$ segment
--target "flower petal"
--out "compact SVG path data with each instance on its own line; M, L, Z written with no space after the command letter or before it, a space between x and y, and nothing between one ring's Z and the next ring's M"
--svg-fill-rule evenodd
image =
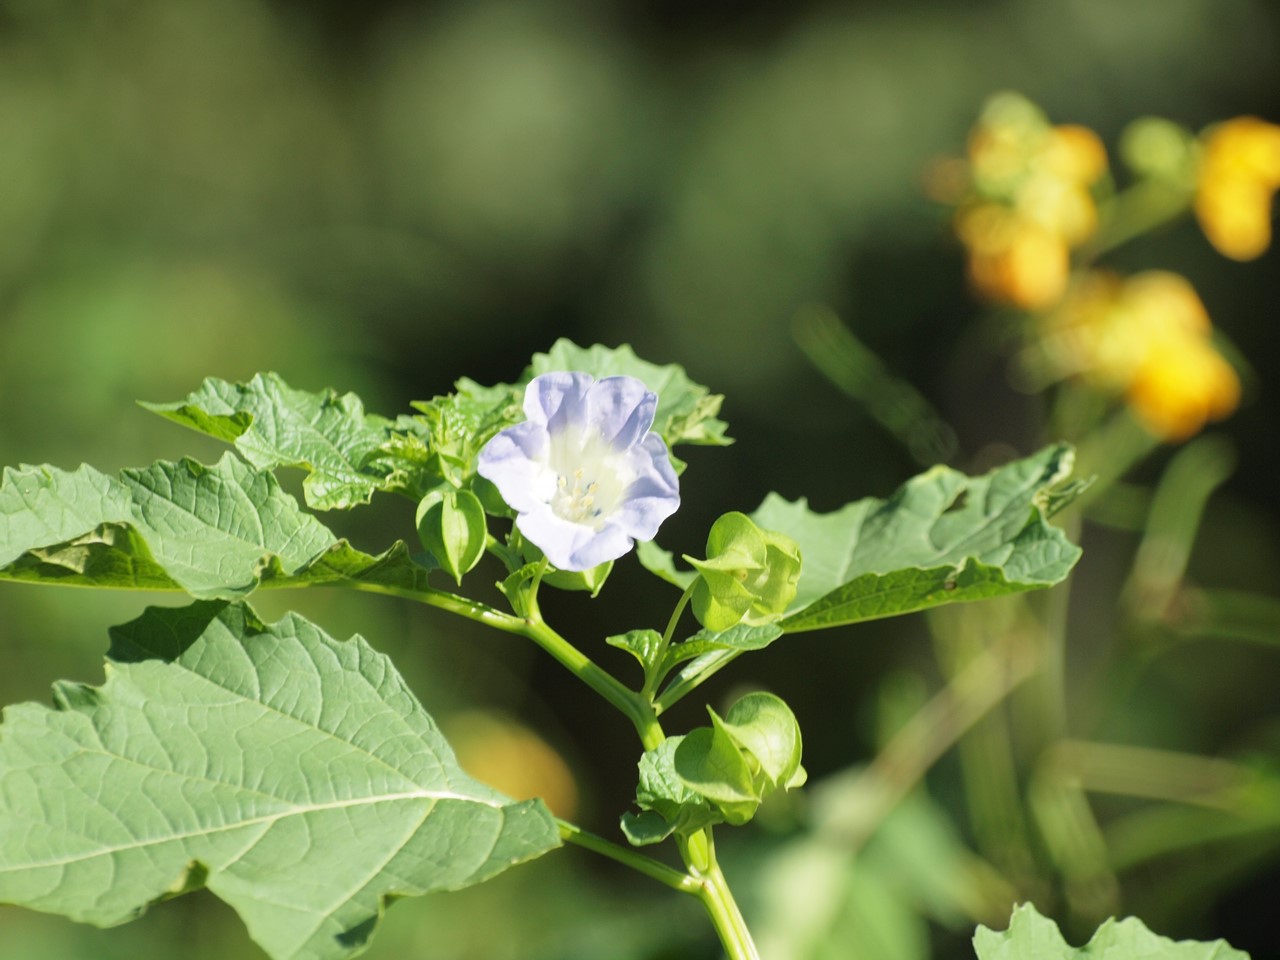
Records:
M544 506L555 493L556 477L546 464L549 436L545 425L534 421L527 421L502 431L491 439L481 451L477 461L477 473L495 484L506 503L520 514Z
M599 432L600 436L617 450L624 450L638 443L652 426L657 406L657 395L647 389L641 381L627 376L614 376L595 381L586 396L588 426Z
M508 505L517 512L516 525L526 539L537 546L558 570L583 571L620 557L633 547L635 538L652 539L661 523L679 507L678 481L662 437L650 432L659 399L640 380L622 375L596 380L582 372L551 372L532 379L523 398L527 421L498 433L481 451L476 472L493 482Z
M545 425L550 432L557 433L572 424L581 426L587 422L587 395L594 381L589 374L578 372L552 372L535 377L526 388L523 404L524 411L529 420Z
M678 509L680 503L678 480L669 458L665 442L657 434L649 434L633 449L630 463L637 476L625 493L623 502L614 517L615 522L631 536L640 540L650 540L655 536L661 523Z
M585 571L602 563L621 557L631 549L634 540L616 525L610 524L599 530L563 519L547 507L519 514L516 524L522 535L538 546L556 568L569 571Z

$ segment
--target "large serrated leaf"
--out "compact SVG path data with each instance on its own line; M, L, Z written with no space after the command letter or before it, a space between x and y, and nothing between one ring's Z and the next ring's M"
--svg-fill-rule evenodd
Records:
M386 658L357 637L340 643L295 614L266 627L245 606L202 601L184 609L150 609L138 620L114 630L106 683L98 688L62 683L55 688L55 710L29 703L7 709L0 731L0 899L104 926L130 919L158 899L203 885L236 909L257 942L275 959L333 960L361 952L389 899L472 885L560 845L557 826L540 800L517 803L465 775L433 722Z
M402 543L376 557L357 551L300 508L269 472L256 470L229 453L213 467L190 461L158 462L145 469L123 471L118 479L84 466L71 473L46 466L5 469L0 487L0 579L126 589L184 590L196 597L234 599L260 586L279 587L329 584L345 580L362 580L407 589L425 589L428 568L412 561Z
M301 467L309 472L303 488L307 504L318 509L341 509L368 502L375 491L393 489L399 484L394 471L383 462L384 447L408 421L396 424L380 416L366 414L358 397L329 390L314 392L292 389L275 373L258 374L245 384L210 378L182 402L142 405L173 421L234 444L250 463L265 470L281 466Z
M708 389L690 380L682 367L676 364L658 365L639 359L628 344L613 349L598 344L585 349L562 337L544 354L535 354L521 382L526 383L534 377L551 371L582 371L598 379L607 376L626 375L640 380L659 397L653 429L663 437L669 448L682 443L723 446L732 442L725 434L728 425L716 418L724 397L710 393Z
M1083 960L1094 957L1121 960L1250 960L1247 953L1234 949L1222 940L1212 942L1174 941L1152 932L1137 918L1105 921L1086 945L1078 949L1069 946L1053 921L1042 917L1030 903L1015 907L1008 930L998 933L980 925L974 937L974 945L979 960Z
M772 493L751 517L762 527L784 532L799 542L803 561L797 596L781 625L786 632L806 631L906 613L947 603L974 600L1047 587L1065 579L1081 551L1045 520L1044 504L1072 467L1073 451L1060 444L974 479L947 467L936 467L909 481L886 501L868 497L825 516L810 511L804 500L791 503Z

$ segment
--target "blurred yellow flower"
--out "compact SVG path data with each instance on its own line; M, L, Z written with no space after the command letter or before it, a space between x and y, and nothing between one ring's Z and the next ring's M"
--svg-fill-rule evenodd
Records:
M1046 358L1058 377L1077 376L1100 389L1123 395L1133 412L1151 432L1170 442L1182 441L1199 431L1209 421L1219 419L1234 411L1240 400L1240 382L1234 370L1212 345L1212 324L1201 300L1187 279L1165 271L1150 271L1125 279L1107 272L1094 271L1081 276L1058 307L1042 319L1040 344Z
M985 203L960 211L956 221L957 233L969 251L968 272L971 283L979 294L993 301L1008 303L1029 310L1047 307L1058 301L1066 287L1070 269L1068 245L1055 232L997 203Z
M1195 212L1203 230L1212 244L1225 256L1242 261L1256 258L1266 250L1271 240L1271 209L1273 198L1280 185L1280 126L1252 117L1241 117L1213 126L1204 137L1195 201Z
M1044 309L1062 299L1070 274L1070 250L1087 240L1097 228L1097 209L1089 188L1107 172L1106 150L1094 132L1076 125L1051 126L1038 108L1017 94L1006 93L990 98L968 139L968 190L958 198L953 171L946 191L936 189L934 195L959 204L955 221L956 232L969 253L969 277L978 293L988 299L1032 310ZM936 167L932 182L937 185L942 167Z
M510 717L490 711L472 710L450 716L442 726L455 752L459 763L469 774L514 799L542 798L555 816L572 819L578 808L579 794L576 780L568 764L555 749L535 733Z
M1185 440L1201 430L1207 422L1225 417L1239 405L1240 383L1234 369L1215 349L1207 337L1184 337L1168 339L1152 345L1129 386L1126 396L1131 407L1151 432L1170 442Z

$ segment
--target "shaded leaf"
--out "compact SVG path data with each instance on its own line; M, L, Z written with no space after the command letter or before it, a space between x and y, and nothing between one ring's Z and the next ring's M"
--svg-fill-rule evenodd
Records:
M723 818L701 795L690 788L675 771L675 754L685 737L675 736L667 739L658 747L643 754L638 765L639 775L635 805L641 809L641 814L625 814L622 819L622 830L632 844L638 846L659 842L676 833L687 836L707 826L722 822Z
M6 710L0 743L0 899L104 926L130 919L158 899L202 884L232 906L271 957L316 960L350 957L362 950L390 898L467 887L559 845L558 829L541 801L514 802L463 774L438 730L388 661L358 637L340 643L295 614L265 626L244 606L205 601L186 608L149 609L140 619L114 630L106 683L99 688L63 683L55 687L55 709L27 703Z

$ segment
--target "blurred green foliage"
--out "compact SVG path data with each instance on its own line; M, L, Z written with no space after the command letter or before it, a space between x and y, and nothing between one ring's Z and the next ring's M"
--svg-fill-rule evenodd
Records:
M1056 116L1113 136L1135 115L1164 115L1193 128L1240 113L1280 120L1280 14L1264 0L1016 0L705 5L594 0L356 5L255 0L0 0L0 463L92 463L103 471L189 454L211 462L219 448L132 405L183 396L209 374L237 380L271 368L299 387L356 390L372 411L394 416L466 374L483 383L508 381L557 338L632 344L645 359L678 362L726 399L735 447L691 454L683 508L663 535L668 550L697 553L716 514L753 507L770 488L823 509L890 489L915 470L912 453L814 372L792 338L791 317L808 303L830 304L902 383L913 406L952 424L974 470L1033 442L1043 412L1008 386L999 349L962 287L961 253L919 187L928 160L956 148L992 89L1018 88ZM1212 496L1188 446L1181 489L1146 490L1168 451L1136 476L1128 510L1113 496L1109 523L1088 527L1071 599L1066 718L1070 732L1146 748L1229 756L1274 775L1279 750L1280 510L1274 497L1277 251L1251 267L1223 264L1189 222L1119 255L1126 266L1192 270L1210 312L1257 371L1255 397L1218 432L1234 440L1240 462ZM728 851L728 871L753 875L762 944L792 944L784 957L845 957L847 944L881 944L866 956L966 956L973 921L1002 924L1010 883L1052 905L1056 891L1040 888L988 843L1006 821L958 816L1002 788L965 783L961 760L947 755L864 847L836 842L849 765L868 762L905 710L943 682L923 617L832 637L795 639L809 657L764 651L734 676L784 695L803 724L813 797L773 812L772 826ZM393 909L369 957L714 957L697 909L567 850L477 890ZM580 781L583 823L611 835L635 788L627 731L528 650L384 601L315 595L299 606L337 637L359 631L394 658L434 715L489 705L515 712L566 758ZM1167 935L1221 935L1262 958L1266 878L1276 881L1277 832L1237 831L1212 804L1142 811L1130 797L1097 800L1117 858L1118 905ZM152 597L66 594L7 585L0 593L0 702L45 698L53 678L98 679L107 625L132 618ZM199 894L105 933L13 909L0 910L4 955L29 960L180 955L211 960L252 950L229 910ZM620 595L655 604L666 592L621 563L601 601L556 597L550 615L579 618L571 634L606 636L634 628ZM350 526L359 547L413 534L412 516L379 501ZM1143 540L1131 519L1159 506L1175 542ZM1056 770L1070 779L1100 759L1067 751ZM1114 601L1127 576L1126 601L1178 615L1142 619ZM1006 615L986 608L950 631L960 637ZM698 723L701 708L687 703L672 723ZM723 707L734 691L719 683L707 695ZM1178 851L1175 836L1202 837L1196 849ZM809 912L778 911L784 892ZM1252 590L1247 610L1226 593ZM982 733L961 749L981 756Z

